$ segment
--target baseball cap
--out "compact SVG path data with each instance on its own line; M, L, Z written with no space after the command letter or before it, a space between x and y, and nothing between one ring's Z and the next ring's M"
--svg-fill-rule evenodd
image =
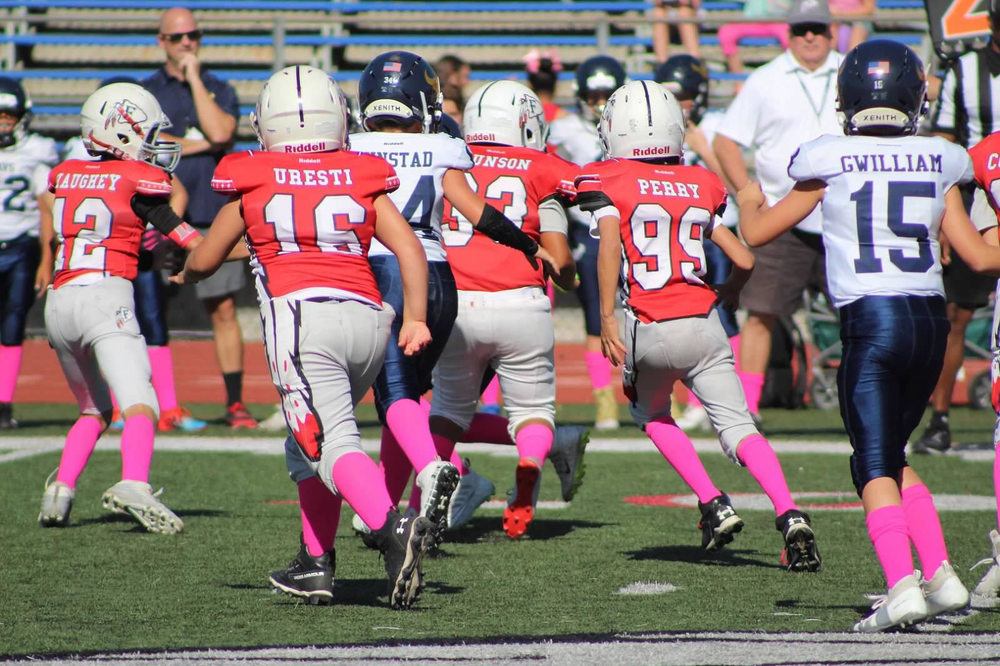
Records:
M792 0L787 21L789 25L809 23L816 23L828 25L831 23L831 16L829 6L827 0Z

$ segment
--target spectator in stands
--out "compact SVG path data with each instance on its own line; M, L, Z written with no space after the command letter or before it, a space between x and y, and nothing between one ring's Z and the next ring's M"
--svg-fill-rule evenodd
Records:
M770 22L765 19L784 18L788 13L790 0L747 0L743 6L743 17L759 19L763 22L741 23L733 23L721 26L718 31L718 38L722 52L725 56L728 70L732 73L742 73L744 69L742 59L739 54L738 41L747 37L770 37L778 40L784 50L789 46L788 27L784 22Z
M570 114L554 101L559 72L563 70L558 54L553 48L543 52L533 49L523 57L529 87L533 90L542 103L546 122L550 123L554 120L568 116Z
M461 125L466 101L463 90L460 86L453 84L446 84L442 86L442 112L446 114Z
M234 140L239 110L236 92L230 85L205 70L197 56L203 33L190 9L175 7L164 12L160 19L158 40L166 56L165 65L142 83L155 96L172 123L172 128L182 146L182 158L176 172L190 196L186 218L197 228L206 229L227 199L211 190L212 172ZM225 385L227 406L225 421L233 428L254 428L258 424L242 402L243 364L243 339L236 312L235 295L245 284L244 265L240 262L229 262L212 276L196 285L196 292L211 320L217 357Z
M831 11L836 19L856 19L832 24L832 30L835 42L835 49L841 53L845 53L867 39L872 26L871 22L856 20L865 17L871 17L876 9L876 0L830 0Z
M653 22L653 40L654 54L658 63L666 61L669 56L670 46L670 24L661 20L666 18L693 19L696 15L700 7L700 0L654 0L654 6L651 10L651 16L657 22ZM700 51L698 28L697 22L686 21L676 25L684 51L694 57L699 57Z
M470 64L457 55L451 54L446 54L440 58L434 66L435 71L438 75L443 90L446 86L456 86L464 92L470 81L471 68Z
M729 107L712 144L726 177L739 191L750 182L741 149L753 150L756 172L768 201L773 203L789 192L795 183L786 175L790 158L802 143L824 134L838 134L843 131L836 115L837 73L843 56L832 50L831 17L826 0L793 0L789 14L789 49L751 74ZM794 313L802 304L805 287L825 287L824 256L820 233L823 216L815 210L794 228L778 237L774 242L755 250L756 268L742 293L741 305L749 311L740 333L740 373L750 412L758 415L760 397L771 349L771 328L776 318Z
M987 46L969 52L954 60L944 75L938 105L932 117L931 132L971 149L982 139L1000 128L1000 124L993 120L998 117L998 97L994 91L1000 82L1000 0L988 0L988 15L992 38ZM948 316L951 324L944 361L939 379L930 399L932 412L929 424L920 438L911 445L913 453L943 453L951 447L949 412L956 375L963 362L966 330L974 310L987 304L996 279L974 273L956 253L951 253L947 239L942 237L942 252L943 274ZM963 189L966 210L971 207L972 187Z

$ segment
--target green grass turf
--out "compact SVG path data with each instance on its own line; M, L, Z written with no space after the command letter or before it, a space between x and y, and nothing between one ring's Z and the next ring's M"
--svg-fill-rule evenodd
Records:
M155 455L152 482L167 489L162 499L185 520L185 533L175 537L147 534L129 520L101 510L99 495L118 478L120 459L114 452L96 452L81 479L69 529L40 529L35 522L44 478L58 463L57 452L0 464L0 541L4 558L0 573L0 656L61 654L144 649L328 644L572 636L683 630L778 631L845 631L860 617L869 603L861 595L881 591L884 584L859 512L812 512L825 565L818 574L788 574L777 564L782 543L770 511L740 510L747 527L720 555L701 552L696 509L639 506L622 501L625 496L686 493L685 486L657 453L589 453L588 474L579 495L566 510L541 509L527 537L511 542L500 529L500 509L483 510L442 546L442 557L426 562L427 590L411 612L393 612L387 607L382 561L350 533L350 509L344 511L337 543L337 580L333 607L309 607L268 591L267 571L285 566L298 550L299 521L295 490L278 456L160 451ZM967 567L990 552L986 533L996 519L991 511L942 512L952 560L965 583L972 586L984 570L969 572ZM992 495L990 464L951 457L922 457L913 461L934 492ZM792 491L852 492L845 455L791 454L781 456ZM730 493L759 492L753 478L716 452L702 456L716 484ZM513 459L473 453L475 469L496 482L499 496L513 483ZM984 611L966 621L956 631L1000 631L1000 612ZM638 581L671 584L678 589L660 595L624 596L617 590ZM558 481L549 467L543 477L542 500L557 499Z

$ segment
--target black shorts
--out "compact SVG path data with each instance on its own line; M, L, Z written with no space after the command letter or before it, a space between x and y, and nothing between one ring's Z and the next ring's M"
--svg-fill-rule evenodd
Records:
M990 294L992 294L997 284L997 278L972 271L956 252L952 251L950 264L943 267L943 282L947 301L965 309L973 310L988 304Z

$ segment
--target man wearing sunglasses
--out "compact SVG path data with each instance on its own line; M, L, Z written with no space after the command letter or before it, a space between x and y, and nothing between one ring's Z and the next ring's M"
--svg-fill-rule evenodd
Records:
M753 151L756 173L768 202L774 204L792 189L794 182L787 175L788 162L800 145L823 134L841 134L843 130L836 117L837 73L843 56L832 50L831 18L827 0L793 0L788 16L789 42L788 50L750 74L719 126L712 146L726 175L738 191L750 181L741 150ZM754 249L756 269L742 292L741 304L749 313L741 331L739 372L751 414L759 415L759 402L771 350L771 328L776 318L791 315L802 306L804 288L826 289L821 234L822 217L819 208L769 245Z
M216 166L233 143L239 115L238 98L233 87L204 69L197 55L203 35L191 10L179 7L166 10L160 18L158 40L167 60L160 69L142 83L158 100L172 124L169 131L182 146L182 157L175 173L187 190L190 197L185 219L204 232L227 199L211 190L211 179ZM211 320L217 357L227 393L226 422L233 427L256 427L257 423L242 402L243 347L242 333L236 314L235 295L245 284L243 262L230 262L211 277L195 285L196 292Z

